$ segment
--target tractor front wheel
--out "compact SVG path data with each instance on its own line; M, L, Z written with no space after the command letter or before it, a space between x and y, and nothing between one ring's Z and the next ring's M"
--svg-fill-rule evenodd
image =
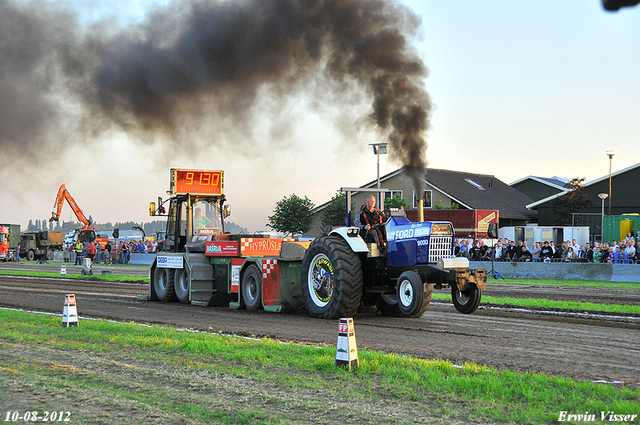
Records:
M363 288L362 266L358 256L340 236L330 235L316 239L307 250L303 260L301 276L302 282L302 293L305 304L311 316L321 318L332 318L351 317L356 313L361 301Z
M475 283L467 283L467 289L464 291L460 291L457 286L453 285L452 288L452 300L455 307L460 313L467 314L473 313L479 306L481 299L481 291Z
M400 317L405 315L399 310L397 295L395 294L379 294L376 299L376 305L377 309L383 316L392 317Z
M423 283L419 274L414 271L405 271L399 277L397 283L397 297L399 310L406 316L416 318L420 317L424 314L428 307L432 298L433 286L432 284Z

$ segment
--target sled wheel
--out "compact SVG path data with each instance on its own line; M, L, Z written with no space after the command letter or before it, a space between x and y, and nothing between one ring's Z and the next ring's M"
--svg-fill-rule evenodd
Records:
M256 310L260 307L262 299L262 273L256 265L250 265L245 271L242 278L242 299L247 310L252 311Z
M154 275L154 287L156 294L161 301L168 302L172 302L177 300L174 284L175 273L175 269L160 268L156 268Z
M190 280L189 271L186 269L177 269L175 272L174 285L175 293L178 300L183 303L190 303Z

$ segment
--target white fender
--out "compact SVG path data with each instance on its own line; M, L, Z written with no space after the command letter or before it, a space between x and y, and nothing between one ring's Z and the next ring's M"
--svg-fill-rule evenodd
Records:
M336 234L341 236L349 245L353 252L369 252L368 246L360 236L359 233L359 229L356 227L340 227L331 231L330 234Z

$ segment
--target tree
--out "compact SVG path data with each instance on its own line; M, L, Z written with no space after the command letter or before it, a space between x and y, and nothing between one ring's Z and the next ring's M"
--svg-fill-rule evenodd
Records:
M443 206L442 204L442 200L438 200L434 206L434 209L442 210L443 209L459 209L459 205L457 203L453 202L452 201L451 206Z
M293 236L307 232L311 229L313 217L311 212L315 205L306 197L303 199L292 193L288 198L286 196L276 203L273 215L268 217L269 223L265 225L279 232Z
M331 226L331 227L338 226L344 226L346 222L346 193L341 192L337 192L331 199L324 210L321 221L322 227Z
M390 208L404 208L406 209L408 207L405 198L391 197L389 197L384 199L384 205L385 209Z
M248 233L248 229L241 226L233 222L229 221L225 221L225 230L228 232L236 234L244 233Z
M552 205L554 218L557 225L572 226L572 213L578 213L588 211L594 201L587 195L581 193L583 183L586 178L574 178L564 185L565 188L569 189L569 192L555 199Z

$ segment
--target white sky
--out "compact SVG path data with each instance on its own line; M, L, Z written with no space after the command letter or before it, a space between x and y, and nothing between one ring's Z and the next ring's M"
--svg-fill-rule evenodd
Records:
M404 0L422 19L421 39L416 46L431 73L425 83L434 105L428 140L427 160L430 167L494 175L506 184L528 175L597 178L609 173L609 161L604 151L612 148L619 152L613 161L613 172L639 163L640 111L640 7L625 8L616 13L604 11L599 0L538 1ZM132 136L121 133L105 134L86 148L62 153L65 159L56 175L42 176L40 185L23 185L17 175L0 199L0 222L26 224L29 219L49 219L59 185L64 183L86 215L100 222L150 221L147 204L168 191L169 167L225 169L225 192L233 210L230 220L252 231L263 230L278 200L293 193L310 198L317 205L325 202L342 186L358 186L376 178L376 158L367 144L380 141L374 136L360 140L346 140L336 127L337 113L320 114L304 107L304 99L296 101L298 121L278 148L266 143L255 146L227 147L167 159L158 148L146 146ZM108 2L89 0L64 0L88 20L113 15L122 23L131 24L143 19L145 10L166 2L147 0L116 0ZM381 175L398 167L382 156ZM60 218L76 220L67 204Z

